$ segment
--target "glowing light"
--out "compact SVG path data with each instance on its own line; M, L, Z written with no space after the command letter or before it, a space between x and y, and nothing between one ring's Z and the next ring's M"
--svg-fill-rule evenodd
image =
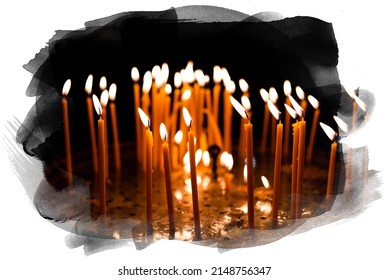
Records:
M333 116L333 117L339 128L343 131L347 133L348 131L348 127L347 123L345 123L342 119L337 116Z
M247 183L247 164L245 164L243 170L243 175L244 183Z
M305 94L301 87L300 86L296 86L296 93L300 100L304 100L305 98Z
M177 200L181 201L183 199L183 195L181 191L179 190L178 189L175 193L175 196Z
M183 114L184 120L187 126L188 127L190 128L192 124L192 119L190 114L187 108L185 107L184 106L182 110Z
M176 72L174 76L174 84L175 88L177 88L181 87L182 83L182 81L181 74L178 72Z
M121 238L120 233L119 231L115 230L114 230L112 235L114 239L115 239L119 240Z
M62 93L63 96L67 96L70 90L71 86L71 80L69 79L67 80L66 81L63 86Z
M99 86L102 91L106 89L107 87L107 80L105 76L103 76L100 78L99 85Z
M166 83L168 79L169 75L169 68L167 63L163 63L161 68L161 72L160 75L162 76L163 82L164 83Z
M247 92L249 88L249 86L247 82L243 79L240 79L239 82L239 86L242 92Z
M133 81L134 82L138 82L140 78L139 69L138 71L137 67L133 67L131 70L131 77Z
M145 93L149 93L150 90L152 86L152 75L150 71L148 71L144 74L143 79L142 92Z
M116 97L117 87L115 83L112 83L109 88L109 100L114 101Z
M159 65L155 65L152 69L151 73L152 77L154 80L160 75L161 71L161 67Z
M278 94L275 88L273 87L272 86L269 90L269 98L271 102L276 103L278 99Z
M336 132L329 126L321 122L320 121L320 125L330 140L334 140L335 136L336 136Z
M289 98L294 109L300 117L303 115L303 109L291 95L289 95L288 98Z
M101 116L102 114L102 109L101 104L97 96L93 94L92 98L94 106L95 109L98 115Z
M242 118L248 119L248 117L247 113L245 109L234 97L230 96L230 101L233 106L238 113L242 116Z
M202 155L202 161L204 165L204 166L208 167L210 164L210 156L208 151L204 151Z
M174 141L178 146L182 141L183 137L183 133L180 129L179 131L177 131L174 137Z
M240 210L245 213L249 212L248 211L248 208L247 203L242 206L238 208L235 208L239 210Z
M216 65L213 68L213 81L216 83L220 83L222 79L222 74L220 66Z
M272 115L273 115L276 120L279 120L281 112L280 114L280 112L273 103L274 102L267 102L268 107Z
M161 123L160 126L160 136L163 141L167 141L167 138L168 136L166 127L164 123Z
M165 88L165 92L167 95L171 94L172 90L172 88L170 84L165 84L164 90Z
M234 82L232 80L228 80L230 81L227 81L225 87L227 92L231 94L235 92L236 87Z
M186 89L183 93L181 99L182 101L186 101L190 99L191 95L191 91L190 89Z
M144 111L140 108L138 108L138 113L143 124L147 129L150 125L150 120L149 118Z
M293 119L295 119L297 115L297 112L291 107L287 104L284 104L285 107L288 112Z
M107 104L109 99L109 95L108 90L105 89L102 93L100 97L100 101L102 106L105 107Z
M85 91L89 96L92 92L93 80L93 76L94 75L90 74L87 79L85 85Z
M246 95L242 95L241 100L241 102L246 111L250 111L251 109L251 104L249 99Z
M270 185L268 180L265 176L261 176L261 180L263 184L263 185L265 188L269 188Z
M259 92L260 92L261 97L265 103L269 100L269 94L266 90L266 89L261 88Z
M318 109L319 107L319 102L316 98L311 95L308 95L307 99L314 109Z
M202 156L203 153L201 149L197 149L196 153L195 154L195 162L196 166L201 162Z
M283 86L284 93L287 97L288 96L291 94L292 90L291 84L289 80L285 80Z

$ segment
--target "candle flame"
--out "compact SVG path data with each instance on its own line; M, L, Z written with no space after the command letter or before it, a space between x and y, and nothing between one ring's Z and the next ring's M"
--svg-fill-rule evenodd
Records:
M143 124L146 128L149 128L150 126L150 120L149 118L144 111L140 108L138 108L138 113Z
M297 115L297 112L291 107L287 104L284 104L285 107L288 112L293 119L295 119Z
M230 154L226 151L225 151L221 154L220 158L220 162L221 166L224 166L229 172L232 168L234 163L232 154Z
M242 116L242 118L248 119L248 115L244 107L232 96L230 96L230 101L233 106L238 113Z
M269 100L269 94L266 89L261 88L260 91L259 91L262 98L265 103Z
M183 93L181 99L182 101L186 101L190 99L191 95L191 91L190 89L186 89Z
M204 151L202 155L202 161L204 165L204 166L208 167L210 163L210 156L208 151Z
M131 70L131 77L133 81L134 82L138 82L140 78L139 69L138 71L137 67L133 67Z
M310 96L309 94L307 98L309 102L313 107L314 109L318 109L319 107L319 102L316 98L311 95Z
M222 72L220 66L216 65L213 68L213 81L216 83L220 83L222 79Z
M247 82L243 79L240 79L239 82L239 86L242 92L247 92L249 88L249 86Z
M231 94L235 92L236 87L234 82L231 80L230 80L226 82L225 88L227 92Z
M163 63L161 69L161 75L164 83L166 83L168 81L169 73L169 68L167 63Z
M278 98L278 94L275 88L273 87L272 86L269 90L269 98L271 102L275 104L277 102Z
M270 184L268 180L265 176L261 176L261 180L263 184L263 185L265 188L269 188Z
M303 109L291 95L289 95L288 98L289 98L294 109L300 117L303 115Z
M296 93L300 100L304 100L305 98L305 94L301 87L300 86L296 86Z
M181 87L182 83L182 81L181 74L178 72L176 72L174 76L174 84L175 88L177 88Z
M143 79L142 92L145 93L149 93L150 90L152 86L152 75L150 71L147 71L144 75Z
M330 140L333 141L336 135L336 132L329 126L321 122L320 121L320 125Z
M196 79L200 86L204 86L205 84L205 77L203 71L199 69L197 69L196 71L195 69L194 76L195 74L195 79Z
M62 93L63 96L67 96L70 90L71 86L71 80L69 79L67 79L63 86Z
M168 95L170 95L172 91L172 88L170 84L165 84L164 90L165 88L165 93Z
M161 71L161 67L159 65L155 65L152 69L151 73L152 77L153 80L154 78L154 80L160 75Z
M179 131L177 131L174 137L174 141L178 146L182 141L183 137L183 133L180 129Z
M202 159L203 151L201 149L197 149L195 155L195 162L196 166L200 163Z
M292 89L291 84L289 80L285 80L283 86L284 94L287 96L291 95Z
M116 97L117 87L115 83L112 83L109 88L109 100L114 101Z
M161 73L158 73L160 74L156 76L155 79L155 85L156 85L158 89L162 87L160 86L162 86L164 82L163 77Z
M209 75L205 74L204 77L204 83L207 84L210 82L210 78Z
M185 107L184 106L182 110L183 114L184 120L187 126L188 127L190 128L192 124L192 119L190 114L187 108Z
M109 96L108 90L105 89L102 93L100 97L100 101L102 106L104 107L106 106L108 102Z
M222 68L221 69L221 77L224 84L225 86L227 82L231 80L230 76L227 69L224 67Z
M251 104L249 99L246 95L242 95L241 98L241 102L246 111L250 111L251 109Z
M183 159L183 164L186 165L190 163L189 151L187 151L184 156Z
M163 141L167 141L167 138L168 136L166 127L164 123L161 123L160 126L160 136Z
M99 83L99 86L102 91L106 89L107 85L107 80L105 76L102 76Z
M354 97L354 99L355 101L360 108L365 112L366 112L367 106L356 94Z
M343 131L347 133L348 131L348 127L347 123L345 123L342 119L337 116L334 115L333 117L339 128Z
M239 210L240 210L246 214L248 211L248 207L247 203L242 206L238 208L235 208Z
M95 109L96 113L100 116L102 115L102 109L101 104L98 98L95 94L93 94L92 99Z
M278 120L280 119L280 114L281 114L280 112L273 103L274 102L267 102L268 107L271 113L277 121Z
M175 196L177 200L181 201L183 199L183 195L181 191L179 190L178 189L175 193Z
M187 65L185 69L186 77L187 81L185 82L192 83L193 83L195 79L195 77L193 67L193 63L192 61L188 61Z
M243 170L243 175L244 183L247 183L247 175L248 177L247 172L247 164L245 164Z
M221 166L225 166L226 161L227 162L228 153L229 152L225 151L220 155L220 162Z
M89 96L92 92L93 80L93 76L94 75L90 74L87 79L85 85L85 91Z

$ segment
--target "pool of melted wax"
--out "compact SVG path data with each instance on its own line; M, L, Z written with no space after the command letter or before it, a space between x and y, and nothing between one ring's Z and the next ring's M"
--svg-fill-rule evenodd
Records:
M290 219L290 194L291 168L290 164L284 164L282 168L279 212L277 225L273 227L271 218L273 189L263 187L259 177L264 174L272 174L273 164L269 164L264 156L262 161L258 161L254 172L255 176L254 200L255 206L255 231L247 228L247 186L243 183L242 172L243 168L237 163L230 186L226 186L224 169L218 169L217 176L208 168L199 166L197 174L201 227L201 240L195 240L191 190L189 175L179 171L173 171L172 177L175 223L176 229L174 239L193 242L206 245L216 244L220 247L230 248L263 244L277 240L289 234L306 219L323 213L327 211L321 206L325 195L327 168L318 162L306 165L302 203L302 220L294 220ZM82 157L74 159L74 183L70 191L64 189L58 190L55 185L66 181L63 174L46 186L43 195L45 203L38 205L38 210L43 216L55 221L61 220L61 226L72 232L85 236L115 239L132 239L138 248L142 248L159 239L172 239L169 235L169 223L163 172L154 172L152 205L153 231L151 235L146 235L146 203L145 180L142 170L138 170L129 156L122 156L122 172L115 172L112 165L107 186L107 210L104 222L99 212L99 197L97 179L92 175L90 161ZM128 152L126 146L121 153ZM75 174L83 174L82 178ZM268 177L272 182L272 175ZM64 226L70 222L71 226Z

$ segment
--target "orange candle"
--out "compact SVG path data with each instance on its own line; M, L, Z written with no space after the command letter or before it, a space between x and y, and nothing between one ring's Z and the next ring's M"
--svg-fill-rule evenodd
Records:
M224 139L224 150L230 153L232 152L231 142L232 136L232 107L229 98L235 91L235 83L231 80L227 82L226 83L226 87L224 93L224 129L223 133Z
M68 94L70 90L71 85L71 81L69 78L64 84L62 92L63 97L62 98L62 104L64 132L65 152L66 164L66 168L69 187L70 188L73 180L72 173L72 162L71 153L70 132L69 126L68 111L68 103L66 97Z
M153 135L150 129L150 121L148 117L142 109L138 108L138 112L140 117L143 124L146 128L145 141L145 145L146 149L145 152L146 174L146 178L145 182L146 188L146 212L147 234L151 234L153 230L152 223L152 169L152 165Z
M93 95L93 102L97 113L100 117L98 121L98 140L99 162L99 171L98 182L99 188L100 210L100 215L105 223L106 216L106 176L105 172L106 166L105 168L106 163L105 152L105 127L104 120L102 114L102 109L101 104L99 100L96 95Z
M305 94L301 87L297 86L295 89L296 93L300 100L301 100L300 105L302 108L303 112L306 112L307 110L307 105L308 105L306 100L305 98Z
M337 146L337 142L335 141L336 133L332 128L325 124L321 122L320 121L320 125L330 140L333 141L331 148L330 160L328 172L328 177L326 195L326 199L328 203L331 199L332 193L335 167L336 159Z
M302 195L304 178L305 156L305 143L306 127L306 123L303 117L302 119L299 123L299 131L300 129L299 136L298 158L297 184L296 195L296 216L297 218L301 218L302 210Z
M173 196L171 180L171 173L170 158L169 145L167 142L167 131L166 126L162 123L161 122L160 129L160 134L162 141L163 139L162 149L163 153L163 157L165 180L166 193L168 210L169 224L169 231L170 237L174 237L175 231L174 213Z
M315 110L311 127L310 136L308 145L307 150L307 160L309 163L312 159L314 145L317 127L319 116L320 114L319 103L317 99L310 95L307 98L308 100Z
M111 120L114 149L114 156L115 168L117 171L121 170L121 162L120 145L118 129L117 120L116 108L116 104L114 103L116 96L117 87L114 83L110 85L109 92L109 98L111 102L110 105Z
M133 83L134 104L134 113L136 129L136 134L137 152L137 156L138 162L141 161L142 153L142 149L140 148L142 145L142 139L141 124L139 119L137 115L137 108L141 107L140 102L140 87L139 83L140 75L138 69L134 66L131 71L131 75L134 85Z
M150 100L150 96L149 93L152 86L152 76L150 71L147 71L144 75L143 79L142 92L141 105L142 111L147 115L145 116L149 115ZM141 134L141 145L139 149L141 150L141 164L143 168L144 172L146 172L146 164L145 160L146 156L146 144L145 146L146 132L148 130L142 130L140 136Z
M91 97L93 80L93 76L89 75L85 84L85 90L87 94L86 102L87 104L87 111L89 124L89 128L91 144L91 149L93 168L95 174L97 174L98 170L97 146L96 141L95 131L95 127L93 111L93 104Z
M220 83L222 78L221 68L220 67L216 65L213 69L213 79L214 83L213 92L213 102L212 100L213 106L212 113L216 123L218 123L219 119L219 101L220 97L221 85Z
M284 137L283 152L284 156L288 155L289 154L290 138L291 118L290 114L286 112L287 110L286 108L285 115L285 123L284 130L285 128ZM285 80L284 83L283 87L284 93L286 97L286 104L289 106L291 106L290 100L288 97L291 93L292 91L291 84L289 80Z
M189 146L190 168L192 193L193 212L194 216L195 235L197 240L201 240L201 234L200 217L198 197L196 166L195 151L195 145L194 141L195 135L191 129L192 125L192 119L186 107L183 107L183 117L188 128L188 140Z
M105 167L105 175L107 179L109 175L109 164L108 145L108 135L107 122L107 118L106 107L108 102L109 96L108 90L104 89L100 97L100 102L102 106L102 116L104 120L104 126L105 148L105 156L106 160Z
M276 133L275 156L274 170L273 189L272 213L272 221L274 226L278 224L278 212L279 200L280 186L281 166L282 150L283 130L283 126L281 122L280 116L280 112L278 110L272 102L268 102L268 107L270 111L275 118L275 119L279 121L276 128Z
M262 137L260 147L260 152L262 152L262 153L266 151L267 142L268 134L268 128L269 122L270 112L266 104L268 102L269 98L269 93L264 89L260 89L260 94L265 104L264 109L264 113L262 131Z
M242 118L241 121L240 133L239 146L239 156L240 158L244 158L246 153L245 150L246 141L245 138L245 131L244 124L247 122L245 118ZM245 93L241 98L241 102L243 106L249 115L249 118L251 118L251 111L250 113L251 108L251 104L247 93Z
M253 152L253 129L247 112L241 104L237 100L230 96L230 101L232 105L240 115L248 121L245 125L246 137L246 151L247 173L247 193L248 201L247 205L248 217L248 226L250 229L254 229L254 183Z

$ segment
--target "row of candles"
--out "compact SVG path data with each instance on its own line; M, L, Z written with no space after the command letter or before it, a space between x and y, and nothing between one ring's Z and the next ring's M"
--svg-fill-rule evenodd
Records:
M169 70L167 64L154 67L152 71L147 71L143 77L142 94L139 83L140 75L136 67L132 68L136 137L137 159L145 173L146 195L146 216L148 233L152 233L152 176L154 170L164 172L170 228L170 234L174 236L174 209L171 172L183 167L190 172L195 235L199 240L201 232L196 169L199 162L196 158L196 146L204 151L203 157L209 156L206 148L213 143L231 156L231 132L232 109L236 110L242 118L239 148L239 155L246 158L245 179L247 186L247 211L249 228L255 228L254 216L253 127L251 121L251 105L249 100L248 83L243 79L239 80L239 85L242 92L241 103L232 96L235 91L235 84L230 78L227 69L214 66L214 84L213 91L206 87L209 77L200 70L193 71L193 63L189 62L186 68L175 74L174 79L175 88L172 101L170 97L172 89L168 82ZM260 148L262 153L266 150L269 126L271 113L279 123L271 127L275 153L273 185L272 218L273 224L277 225L281 172L282 152L289 153L290 128L293 130L292 149L291 218L301 218L301 200L303 185L305 159L311 160L320 111L318 100L309 94L307 98L310 104L315 108L308 145L306 150L306 123L304 117L307 106L304 92L298 85L295 90L300 100L299 104L292 96L291 83L286 79L283 89L286 96L285 111L285 132L281 117L281 113L277 106L278 95L274 88L260 90L260 95L267 106L264 111L262 137ZM87 78L85 86L91 143L93 169L99 176L100 202L100 213L104 220L106 212L106 184L108 176L108 161L107 104L110 99L111 124L113 136L114 160L116 170L121 170L120 145L116 115L115 99L117 88L113 82L107 91L107 82L104 76L100 79L101 99L92 93L93 75ZM69 185L72 183L72 172L70 138L67 103L66 97L70 91L71 81L67 80L64 85L62 99L66 157ZM336 132L326 124L319 123L332 142L327 185L327 200L331 197L337 150ZM222 84L224 85L223 100L223 138L218 126L219 106ZM96 143L92 103L99 117L98 124L98 143ZM347 131L347 126L339 117L333 116L340 129ZM350 94L356 104L365 110L364 103L354 94ZM160 125L160 137L152 134L152 123L154 131ZM182 156L187 151L190 159L185 162ZM291 118L296 119L295 123L291 125ZM208 119L205 127L204 114ZM167 138L175 132L173 139ZM171 144L173 149L170 155Z

